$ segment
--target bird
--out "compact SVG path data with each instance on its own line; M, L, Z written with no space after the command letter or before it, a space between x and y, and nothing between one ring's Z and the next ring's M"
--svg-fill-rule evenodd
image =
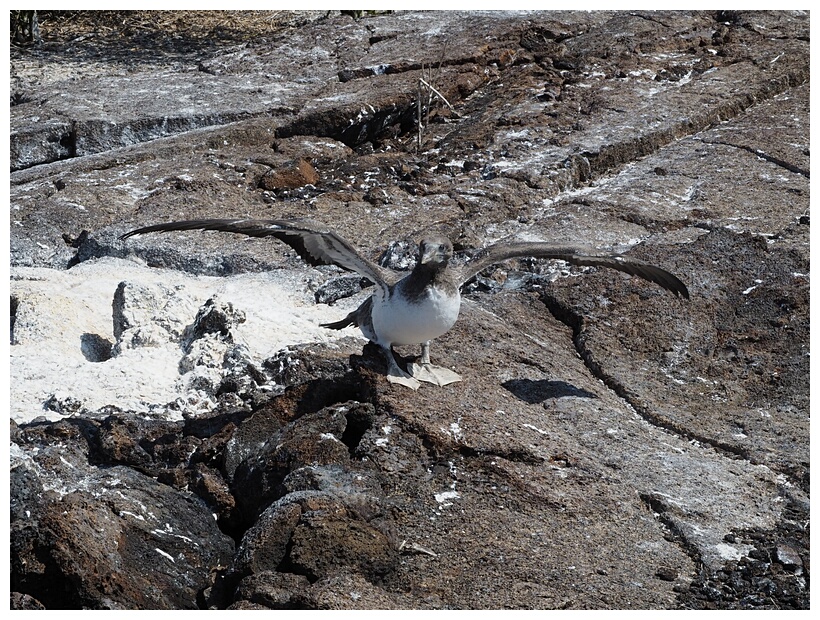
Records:
M367 338L380 347L387 363L387 381L416 390L424 382L442 386L461 380L460 375L450 369L434 365L430 361L430 342L450 330L457 320L461 304L461 287L473 277L494 264L518 257L530 257L562 260L573 265L611 268L653 282L677 296L689 299L688 289L680 279L668 271L635 258L618 254L607 254L579 246L530 241L501 241L480 249L464 264L455 264L452 243L447 237L435 234L420 239L417 263L409 274L383 268L366 258L348 241L324 224L308 219L198 219L157 224L131 230L121 236L121 240L145 233L196 230L229 232L254 237L273 237L289 246L309 265L333 264L359 274L376 285L373 294L341 320L319 325L329 329L340 330L350 326L358 327ZM421 345L420 361L409 364L406 371L399 366L393 354L393 345Z

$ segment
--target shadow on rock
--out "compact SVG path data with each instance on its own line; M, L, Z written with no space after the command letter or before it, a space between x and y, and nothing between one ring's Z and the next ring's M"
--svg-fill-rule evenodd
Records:
M585 398L596 398L595 394L562 381L519 379L515 379L502 382L502 386L522 401L532 404L543 402L549 399L571 396Z

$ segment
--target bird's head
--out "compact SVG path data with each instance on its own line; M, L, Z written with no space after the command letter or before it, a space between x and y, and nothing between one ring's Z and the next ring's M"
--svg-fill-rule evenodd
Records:
M447 238L440 236L422 238L419 248L419 260L420 264L432 267L439 267L446 266L448 262L453 255L453 248L452 244Z

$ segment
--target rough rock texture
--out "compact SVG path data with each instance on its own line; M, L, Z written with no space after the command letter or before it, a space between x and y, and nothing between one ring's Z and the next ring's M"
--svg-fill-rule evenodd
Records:
M11 494L12 528L12 591L32 593L47 608L85 607L115 609L149 608L154 609L196 608L198 595L211 582L213 573L230 561L235 542L220 530L208 506L193 493L161 483L163 472L155 472L159 449L138 422L113 415L100 423L80 418L44 425L30 425L23 429L12 428ZM153 425L147 432L170 431Z
M336 12L280 14L280 19L230 12L203 37L191 34L198 14L153 28L101 29L78 37L57 28L59 14L40 14L43 44L11 52L11 606L15 608L220 608L243 609L460 608L809 608L809 20L807 12L682 12L388 13L357 18ZM462 373L463 382L413 391L385 382L380 354L350 331L331 333L316 324L342 317L370 292L334 268L308 268L282 243L195 232L117 239L133 227L177 219L221 217L308 217L330 224L371 258L401 269L412 267L414 243L426 232L446 233L462 259L474 249L504 237L581 243L628 253L671 270L688 283L690 302L621 274L524 259L490 269L468 284L460 320L431 347L434 361Z

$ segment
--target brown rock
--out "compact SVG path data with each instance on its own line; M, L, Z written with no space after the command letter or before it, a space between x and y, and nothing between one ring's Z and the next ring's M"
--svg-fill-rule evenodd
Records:
M306 512L292 534L289 565L294 572L305 574L314 580L332 575L344 569L360 572L370 581L379 580L395 568L399 556L395 546L382 531L363 521L351 518L345 510L326 510Z
M275 191L300 188L306 185L316 185L319 181L320 177L312 165L305 159L300 159L295 162L270 171L263 176L260 181L260 187L267 190Z
M241 601L246 601L263 606L270 609L305 609L314 608L311 600L310 589L310 583L305 576L288 573L269 571L265 571L245 577L241 580L236 592L237 603Z

